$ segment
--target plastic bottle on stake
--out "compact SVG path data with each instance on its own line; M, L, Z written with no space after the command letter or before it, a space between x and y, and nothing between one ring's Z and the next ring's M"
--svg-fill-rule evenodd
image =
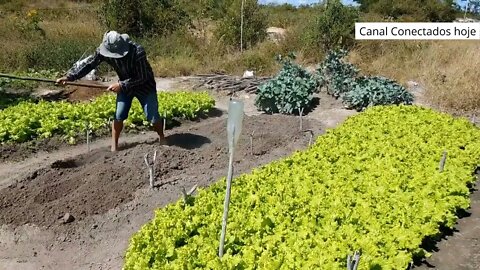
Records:
M227 180L227 187L224 204L224 211L222 219L222 228L220 240L219 251L219 256L222 257L224 252L224 247L226 232L228 215L230 198L231 186L233 175L233 163L234 149L237 143L241 133L242 128L243 116L244 112L243 111L244 105L242 101L234 100L230 100L228 112L227 129L227 134L230 153Z
M244 114L244 103L239 100L231 100L229 105L228 114L227 128L229 148L230 153L232 153L239 139L242 129L242 125ZM233 137L233 142L232 140Z

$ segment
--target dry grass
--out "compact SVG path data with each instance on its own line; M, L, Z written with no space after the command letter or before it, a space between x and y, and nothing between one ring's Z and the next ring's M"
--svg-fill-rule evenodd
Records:
M174 57L159 57L150 61L153 69L156 76L162 77L166 77L185 76L190 75L196 71L200 69L200 62L193 57L183 56L178 56Z
M250 50L247 50L242 53L238 52L231 52L227 54L220 54L213 52L206 52L202 54L189 55L181 54L173 56L158 56L150 60L151 64L156 76L167 77L180 76L184 76L201 73L217 73L219 72L238 75L242 75L245 70L253 70L255 74L261 76L274 74L278 70L278 66L274 60L275 53L278 53L279 47L268 42L265 42Z
M77 19L79 20L59 21L52 21L54 20L43 21L40 25L46 32L47 38L52 39L72 38L79 39L98 40L98 44L100 44L103 33L103 29L100 25L97 20L85 20ZM76 29L73 32L72 29Z
M426 100L440 110L462 114L480 112L480 87L477 81L480 76L479 66L480 62L480 44L469 41L387 41L382 42L363 42L350 54L350 60L359 66L365 74L386 76L394 79L403 84L409 81L417 81L424 88Z
M93 51L95 44L99 44L103 30L95 16L95 11L81 3L51 0L42 1L13 1L0 6L8 11L10 7L15 7L15 9L0 16L0 36L3 41L4 48L0 54L0 71L11 72L18 70L24 70L28 68L66 70L87 50ZM37 11L35 16L28 16L33 10ZM35 29L37 22L39 29Z

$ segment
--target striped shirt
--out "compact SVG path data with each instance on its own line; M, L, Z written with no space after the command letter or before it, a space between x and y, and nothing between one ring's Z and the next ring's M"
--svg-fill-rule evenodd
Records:
M112 58L106 57L100 54L98 48L94 54L87 57L84 63L75 68L70 69L67 74L67 80L72 81L77 80L85 76L99 65L103 61L107 63L114 68L119 78L119 82L121 86L121 91L129 95L140 96L144 96L152 92L156 92L156 83L152 69L147 59L145 50L142 46L130 41L130 48L128 54L122 58Z

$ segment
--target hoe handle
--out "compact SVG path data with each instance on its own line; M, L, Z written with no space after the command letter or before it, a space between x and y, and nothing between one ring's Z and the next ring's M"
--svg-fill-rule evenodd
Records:
M9 78L9 79L26 80L44 82L55 83L56 85L56 80L55 80L40 78L22 77L13 75L5 74L0 73L0 77ZM71 85L87 87L93 88L106 89L108 88L108 86L102 85L98 85L82 83L72 82L65 82L66 85Z

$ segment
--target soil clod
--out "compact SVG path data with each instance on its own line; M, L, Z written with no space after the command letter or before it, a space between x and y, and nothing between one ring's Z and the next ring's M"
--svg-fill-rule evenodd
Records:
M67 213L63 216L62 221L63 222L61 223L66 224L73 222L75 219L71 214Z

